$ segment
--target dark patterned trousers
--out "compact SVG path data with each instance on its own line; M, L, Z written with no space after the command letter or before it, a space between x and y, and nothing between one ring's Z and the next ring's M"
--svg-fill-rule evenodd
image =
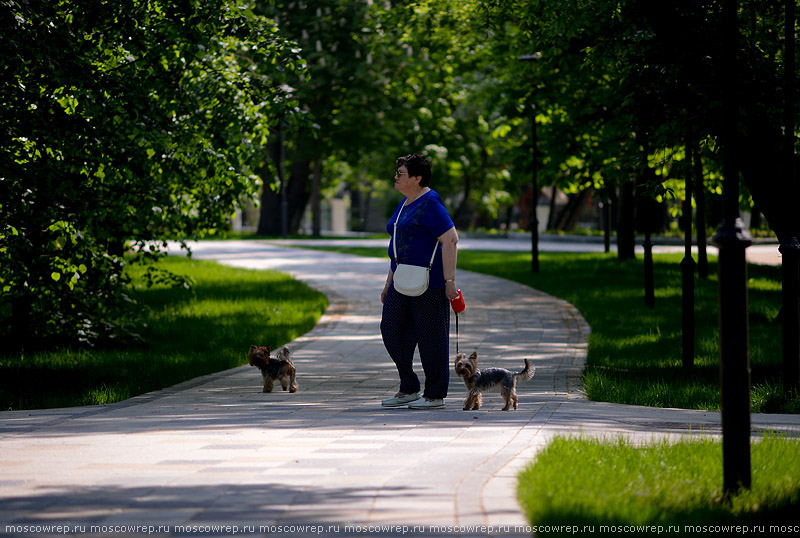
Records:
M415 297L403 296L391 286L384 301L381 324L381 332L386 349L397 367L400 379L400 392L411 393L420 391L420 381L413 369L412 363L414 352L417 347L425 376L425 389L422 397L433 399L444 398L447 394L449 382L449 338L450 304L443 289L429 289L422 295Z

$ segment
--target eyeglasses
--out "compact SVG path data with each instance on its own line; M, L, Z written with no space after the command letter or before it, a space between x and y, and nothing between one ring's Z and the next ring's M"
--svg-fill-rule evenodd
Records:
M398 171L395 173L395 177L399 177L408 176L407 172L402 172Z

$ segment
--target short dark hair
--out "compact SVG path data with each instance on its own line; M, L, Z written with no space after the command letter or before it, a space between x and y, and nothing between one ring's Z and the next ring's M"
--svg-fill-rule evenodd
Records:
M426 188L429 184L431 176L431 165L429 160L426 156L418 154L410 154L399 158L398 158L396 162L397 169L401 166L405 166L410 177L421 176L421 179L419 185Z

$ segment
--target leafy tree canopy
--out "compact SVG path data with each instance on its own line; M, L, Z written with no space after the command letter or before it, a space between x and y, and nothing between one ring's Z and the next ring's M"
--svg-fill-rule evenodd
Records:
M303 64L294 45L279 36L273 22L230 0L61 0L49 2L11 0L0 3L0 158L0 312L1 340L15 347L77 342L91 344L126 333L123 255L126 240L141 256L157 254L159 241L200 236L224 224L239 199L253 194L259 185L253 170L276 116L296 116L297 106L281 87L289 72L302 72Z
M650 192L665 192L660 185L670 177L684 177L686 168L673 165L683 160L687 141L701 144L708 174L719 170L721 139L726 133L727 118L723 103L726 95L735 94L739 114L734 145L730 148L750 192L779 238L798 234L800 222L792 206L797 195L797 164L793 175L782 153L785 143L782 113L786 102L797 98L785 93L785 46L781 33L785 19L783 3L756 0L740 4L738 15L738 45L736 49L736 86L726 87L722 73L726 45L721 36L722 3L717 0L661 2L642 0L599 0L583 1L507 0L481 3L484 22L498 37L491 41L497 52L510 51L509 56L542 52L532 71L535 87L534 98L541 111L545 109L541 145L551 165L543 167L543 174L562 184L575 183L566 177L571 170L583 185L625 181L632 176L647 176L660 187ZM520 66L509 65L505 77L513 87L521 85ZM791 74L796 86L797 72Z

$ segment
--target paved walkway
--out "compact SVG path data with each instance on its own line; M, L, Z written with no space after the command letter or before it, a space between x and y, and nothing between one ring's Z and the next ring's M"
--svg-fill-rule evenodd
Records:
M194 255L242 267L275 269L287 272L328 294L331 306L315 329L292 343L300 387L298 393L262 393L260 373L247 365L107 406L0 413L0 534L41 536L63 534L61 529L44 530L46 525L66 525L68 531L96 535L231 535L309 536L320 529L323 536L400 536L450 536L433 526L455 527L461 536L485 536L479 526L492 526L504 536L530 536L515 498L515 476L555 434L626 435L639 439L719 432L719 414L710 412L647 408L590 402L582 395L579 378L585 357L589 327L572 305L509 281L459 270L458 280L469 306L460 319L460 349L478 351L483 364L520 368L525 357L535 360L536 378L519 386L519 410L503 413L500 395L488 394L480 411L461 411L464 384L453 374L445 410L381 409L380 400L393 394L398 388L396 370L384 351L379 332L380 292L388 269L385 261L317 251L291 249L260 241L195 244ZM753 431L774 429L800 436L800 416L753 415ZM238 527L214 531L220 524ZM243 355L251 342L242 342Z

